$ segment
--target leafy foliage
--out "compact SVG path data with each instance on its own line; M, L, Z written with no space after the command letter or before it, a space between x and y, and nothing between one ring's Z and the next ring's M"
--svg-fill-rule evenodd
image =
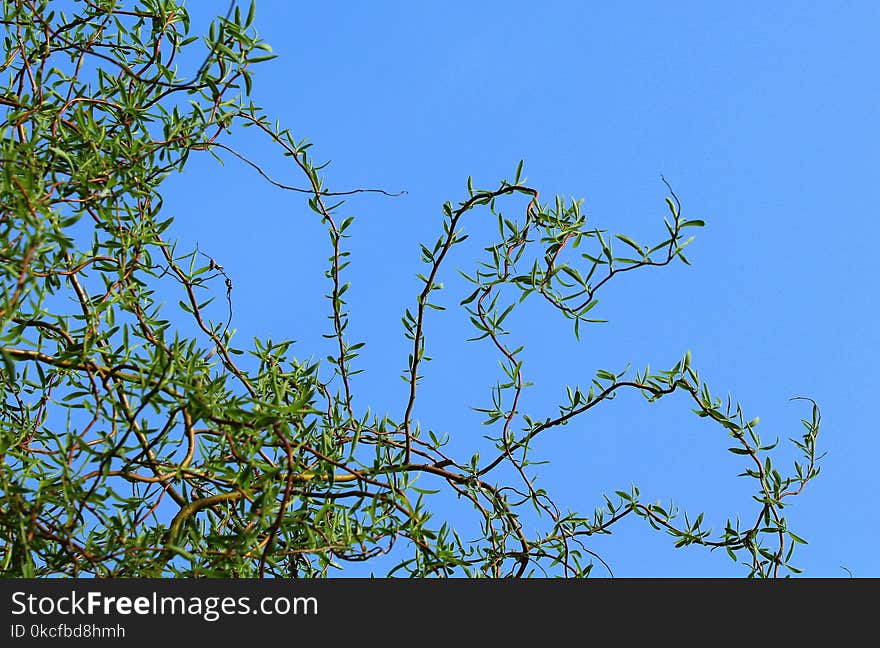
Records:
M340 196L371 190L329 192L305 142L278 125L250 100L253 66L273 56L254 30L254 7L216 19L204 39L209 55L194 73L183 77L174 60L198 44L179 0L83 0L68 15L46 0L12 0L4 3L0 143L0 341L3 399L0 411L0 565L10 576L321 576L348 561L367 561L385 553L403 557L388 570L392 575L586 576L598 558L586 541L633 515L670 534L678 547L723 548L755 577L785 574L799 537L788 528L783 507L819 473L815 445L821 417L815 404L796 447L802 456L791 474L781 474L770 459L775 444L764 444L738 404L715 397L686 356L668 371L598 372L586 388L570 387L565 402L551 415L528 415L519 408L526 382L520 347L507 342L506 318L525 299L535 297L572 322L576 337L595 319L598 296L621 274L684 261L689 232L704 222L686 219L671 187L663 236L648 245L589 226L578 201L540 202L538 190L523 184L521 162L512 179L487 190L467 186L465 200L443 204L442 233L421 248L423 289L401 318L411 349L403 374L409 388L399 421L355 409L353 364L363 343L349 339L345 273L349 260L344 244L352 219L339 217ZM233 342L230 279L217 261L199 250L179 251L160 193L162 179L184 170L190 154L222 151L238 156L276 185L303 195L328 232L329 334L336 351L320 363L293 357L290 341L256 340L250 348ZM641 501L639 490L617 491L592 516L564 512L536 485L530 445L535 436L580 416L628 389L653 402L677 392L728 435L755 487L755 518L744 524L731 519L719 534L673 509ZM479 342L494 347L504 372L482 412L495 447L493 456L460 458L446 451L448 437L423 430L414 415L420 379L427 365L426 322L444 308L435 299L450 251L464 241L466 218L479 209L497 218L497 237L468 278L474 290L463 302ZM282 186L223 140L241 126L270 139L301 173L304 187ZM426 475L444 486L481 523L481 536L463 539L451 526L433 524L430 493L417 484ZM530 510L540 513L544 529L529 537L520 519ZM499 209L499 200L524 201L519 218L507 218ZM209 304L229 302L229 318L209 318ZM185 317L168 318L166 300L178 304Z

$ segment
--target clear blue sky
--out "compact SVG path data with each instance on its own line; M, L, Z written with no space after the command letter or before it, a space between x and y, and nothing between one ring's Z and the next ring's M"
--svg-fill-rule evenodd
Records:
M401 198L362 196L349 201L343 211L354 216L350 298L352 339L367 341L358 365L366 370L355 384L359 406L400 416L407 348L399 318L419 290L419 244L439 234L442 202L465 200L468 175L481 187L494 187L524 159L527 179L547 199L557 193L584 200L592 224L646 241L662 235L665 191L660 173L672 183L689 217L708 221L688 250L692 265L633 273L610 287L594 313L610 322L584 330L580 345L572 341L569 323L538 307L512 322L513 333L526 345L527 409L541 416L565 400L565 384L587 384L597 368L670 367L687 351L715 392L738 399L766 438L799 436L807 409L790 397L813 396L823 409L823 472L787 512L794 531L808 540L793 562L811 576L845 576L841 564L858 576L880 576L877 470L880 442L874 409L878 352L876 247L878 226L880 5L874 2L658 2L310 3L258 0L256 26L280 57L256 68L254 99L298 136L311 139L316 160L333 160L324 175L331 191L370 186L409 192ZM184 248L196 242L222 264L234 280L235 321L242 343L256 335L296 339L298 356L324 356L326 235L301 197L274 189L232 157L222 168L206 156L193 159L185 175L166 181L166 204ZM540 482L562 506L591 514L604 493L638 484L645 500L673 500L718 528L729 514L752 518L751 483L735 476L743 468L720 428L694 416L684 398L650 405L632 394L548 434L535 447L536 456L552 462L539 470ZM476 211L465 224L476 242L453 255L444 275L446 312L429 320L426 376L416 413L424 427L451 433L463 448L486 432L469 406L485 406L499 369L487 347L468 342L467 318L455 306L469 291L454 269L471 270L491 232ZM673 549L671 539L634 519L592 545L620 576L723 576L744 574L723 553ZM302 182L287 161L247 130L231 142L284 182ZM196 27L205 27L210 5L223 14L228 3L190 3Z

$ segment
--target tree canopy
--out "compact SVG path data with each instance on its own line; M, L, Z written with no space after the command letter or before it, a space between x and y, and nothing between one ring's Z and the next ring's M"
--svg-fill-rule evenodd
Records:
M819 472L816 444L821 412L811 400L802 437L791 440L800 456L791 471L776 467L774 442L763 441L739 404L714 394L686 354L667 370L598 371L584 386L571 386L554 412L523 412L521 394L529 388L518 342L504 327L509 314L526 299L542 302L549 313L569 320L577 339L599 320L598 299L623 275L679 263L702 220L687 218L672 188L657 220L662 235L647 244L588 224L580 202L557 197L545 201L523 178L521 161L510 177L489 188L467 187L438 210L438 236L421 246L420 293L401 302L403 333L410 349L403 373L408 393L405 402L359 409L354 402L361 342L349 330L346 238L353 218L342 207L349 195L381 189L331 190L309 144L253 103L254 68L273 55L255 33L255 9L234 6L201 38L191 33L187 12L179 0L83 0L62 10L49 0L12 0L4 3L0 99L0 344L3 398L0 414L0 563L5 574L17 576L320 576L386 555L387 574L417 576L587 576L603 559L590 548L590 536L609 534L620 520L634 517L671 536L675 546L725 550L749 575L773 577L797 572L790 559L802 539L788 527L784 508ZM191 155L222 153L237 156L305 205L326 228L329 331L335 352L319 361L294 356L291 339L236 341L232 318L232 280L219 259L177 243L174 218L163 210L162 181L183 172ZM654 402L673 395L727 437L754 489L751 518L732 517L717 531L670 506L642 501L638 488L611 493L590 513L571 512L535 483L541 466L531 447L535 438L600 406L627 390ZM467 238L468 219L478 213L497 222L497 237L464 273L473 290L461 303L474 327L473 342L494 348L502 371L482 411L494 451L464 455L448 449L449 436L415 415L420 381L431 363L427 322L444 315L440 298L451 252ZM284 186L229 144L229 134L243 130L270 141L302 178L301 186ZM436 492L453 498L480 533L465 532L431 514ZM196 69L182 70L176 61L202 44L208 54Z

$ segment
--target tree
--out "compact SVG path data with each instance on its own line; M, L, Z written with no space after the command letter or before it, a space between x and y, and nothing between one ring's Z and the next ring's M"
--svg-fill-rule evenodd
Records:
M179 0L82 0L68 16L47 0L11 0L4 4L0 148L0 244L2 388L0 443L2 571L13 576L320 576L349 561L366 561L391 552L393 575L586 576L600 558L589 548L589 536L608 533L623 518L636 517L673 537L675 546L723 549L752 576L778 576L798 571L789 561L800 539L787 525L783 507L819 473L816 439L821 417L814 401L802 438L791 440L801 456L790 475L774 467L774 443L764 443L738 403L716 397L692 365L689 353L667 371L598 371L587 388L571 387L557 413L527 414L518 405L526 385L518 343L508 341L504 320L527 297L571 321L576 339L594 322L597 299L622 274L686 261L687 233L704 222L686 219L670 186L664 235L648 245L588 225L578 201L540 201L538 190L523 183L521 161L512 178L486 190L469 183L462 201L444 203L439 236L421 247L423 287L401 320L411 349L404 374L409 391L399 421L358 410L353 401L358 350L348 331L345 239L352 221L339 215L344 196L374 190L330 191L305 142L278 125L250 100L253 67L273 54L253 32L254 6L216 18L204 40L209 54L195 72L183 76L174 64L197 40ZM162 179L184 170L191 153L235 154L277 186L302 195L329 233L329 308L334 354L319 363L292 356L291 341L256 340L250 347L233 341L230 278L220 263L199 249L180 251L162 201ZM636 391L652 402L676 393L733 440L730 450L744 460L742 476L754 482L755 515L743 523L731 519L719 533L670 507L641 502L639 490L618 491L589 516L564 511L536 483L531 440L607 402L623 391ZM447 450L447 436L427 429L413 414L420 380L429 362L426 323L435 314L450 251L466 239L467 219L478 210L497 218L499 235L467 277L474 290L463 302L479 342L495 348L503 373L482 413L495 445L491 456L461 457ZM271 141L302 175L303 187L282 186L224 140L242 126ZM427 481L454 496L482 530L475 540L433 521ZM515 219L501 215L502 201L519 201ZM538 534L527 535L523 519L542 523Z

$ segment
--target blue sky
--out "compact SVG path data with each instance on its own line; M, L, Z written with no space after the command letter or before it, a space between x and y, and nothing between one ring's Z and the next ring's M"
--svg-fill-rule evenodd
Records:
M591 224L646 241L662 237L665 189L659 175L669 179L689 217L707 220L688 252L692 264L632 273L609 287L593 313L610 322L590 327L575 344L568 323L544 308L526 308L510 327L526 349L524 373L534 382L524 407L538 414L554 412L568 384L587 384L597 368L670 367L687 352L715 392L738 399L766 438L799 436L807 408L789 398L809 395L822 406L823 472L787 512L794 531L810 541L793 560L809 576L880 575L880 559L875 548L878 432L872 409L875 368L880 362L875 258L880 131L877 125L880 6L873 2L611 3L586 2L307 3L258 0L256 27L279 57L256 68L254 100L300 137L309 138L318 161L333 160L324 175L331 191L373 186L407 193L400 197L358 196L342 209L356 218L351 241L351 338L368 342L358 363L366 370L355 385L358 406L400 416L406 387L399 377L408 352L399 318L418 293L419 242L432 241L440 231L442 202L465 200L467 176L486 189L511 176L521 158L528 181L546 200L557 194L582 199ZM298 356L324 356L326 235L301 197L274 189L232 157L222 166L205 156L192 158L185 174L166 181L166 205L182 243L196 243L224 265L234 282L235 323L243 342L256 335L294 338ZM721 429L694 416L684 398L650 405L635 395L618 399L540 440L534 453L551 464L539 468L540 482L564 506L590 514L604 493L638 484L645 500L672 500L718 527L730 515L752 516L751 484L735 476L742 468ZM426 343L435 360L428 366L416 413L423 427L449 432L464 449L486 432L472 406L485 406L499 370L489 348L468 342L467 317L455 306L469 291L454 269L471 270L491 235L487 214L474 212L465 224L473 239L448 261L443 299L450 311L429 321ZM620 576L732 576L744 573L725 556L694 548L675 551L669 538L632 519L592 545ZM248 129L229 142L290 185L302 181L286 160ZM226 3L190 3L196 29L207 25L209 4L225 13ZM526 205L510 200L511 215Z

